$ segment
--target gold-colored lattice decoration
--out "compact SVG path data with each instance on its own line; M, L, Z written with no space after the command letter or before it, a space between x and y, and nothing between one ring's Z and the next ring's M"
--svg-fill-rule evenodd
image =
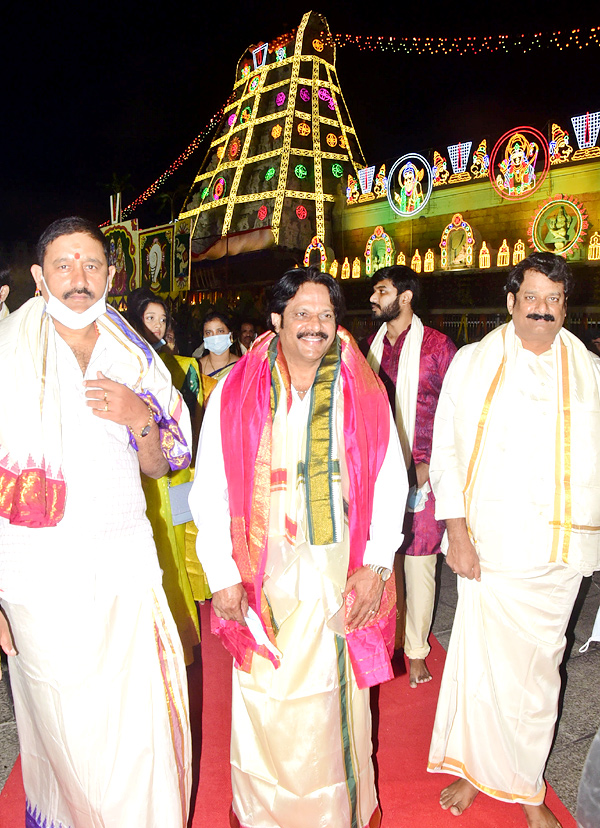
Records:
M510 262L510 249L507 242L505 238L498 252L497 257L497 267L505 267L509 266Z
M329 146L333 148L337 145L338 140L335 134L331 133L328 133L326 137L326 141L328 145Z
M305 122L303 120L302 122L298 123L297 128L298 133L303 136L307 136L310 134L311 130L310 126Z
M525 251L525 246L523 241L520 238L516 243L513 252L513 266L516 265L524 259L526 254Z
M422 269L422 260L418 249L416 249L411 261L411 267L416 273L420 273Z
M481 248L479 252L479 269L486 269L491 267L491 258L489 250L485 241L482 241Z
M282 126L279 124L275 124L271 130L271 134L274 139L278 139L281 135L283 130L282 131Z

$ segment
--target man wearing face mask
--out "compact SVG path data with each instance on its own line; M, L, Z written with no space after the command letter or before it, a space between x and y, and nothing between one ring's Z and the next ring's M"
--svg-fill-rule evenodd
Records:
M231 349L233 339L231 334L232 326L231 322L226 315L216 311L210 311L203 320L203 331L204 339L202 344L193 354L199 361L202 373L216 380L220 380L228 374L239 357L234 354Z
M28 826L56 825L155 828L166 825L186 827L189 798L190 758L185 668L180 642L167 604L140 481L140 471L155 478L190 464L190 417L162 362L119 314L104 302L115 268L108 266L107 240L96 226L82 218L72 217L52 223L39 239L37 264L30 269L41 295L29 301L0 325L0 382L12 392L0 397L0 644L8 656L19 733Z

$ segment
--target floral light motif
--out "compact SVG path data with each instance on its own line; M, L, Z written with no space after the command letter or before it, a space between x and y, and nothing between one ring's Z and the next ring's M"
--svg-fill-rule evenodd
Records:
M263 221L267 216L268 211L266 205L262 204L258 211L258 220Z
M228 118L228 125L231 127L235 124L236 120L236 115L235 113L231 113Z
M337 145L338 140L335 134L331 133L328 133L326 137L326 141L329 147L334 147Z
M282 91L277 94L276 99L276 105L280 107L284 104L286 100L286 96L284 92Z
M224 178L219 178L215 183L213 190L213 199L218 200L224 196L226 189L226 182Z
M296 209L296 214L299 220L302 220L306 219L308 214L306 209L303 205L299 205Z
M342 165L338 163L334 163L331 168L332 174L337 178L341 178L343 175L344 171Z
M268 181L275 175L275 167L271 167L266 171L265 176L265 180Z
M275 124L271 130L271 134L274 139L278 139L281 136L282 132L282 128L280 124Z
M305 102L306 102L310 101L311 95L310 91L305 87L303 87L302 89L301 87L299 94L301 99Z
M311 129L308 123L302 121L297 124L297 130L300 135L305 137L310 135Z
M330 94L329 92L326 88L322 87L318 90L318 95L319 99L323 101L328 101L330 98Z
M301 164L297 164L294 170L296 177L301 180L306 178L308 174L307 168Z

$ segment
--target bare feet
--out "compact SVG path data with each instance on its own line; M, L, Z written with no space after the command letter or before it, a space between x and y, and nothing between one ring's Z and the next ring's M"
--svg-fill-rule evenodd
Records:
M471 783L464 779L460 778L444 789L442 791L440 795L440 804L442 809L449 810L453 815L458 816L462 814L472 803L479 792Z
M545 804L539 806L535 806L522 804L529 828L561 828L561 825L555 816Z
M409 684L411 688L416 688L418 684L429 682L433 678L427 667L424 659L409 659L410 672L409 679Z

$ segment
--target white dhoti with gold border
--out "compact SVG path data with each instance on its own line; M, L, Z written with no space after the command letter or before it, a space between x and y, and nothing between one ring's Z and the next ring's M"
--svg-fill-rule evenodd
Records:
M70 596L69 604L52 595L31 605L1 602L14 632L17 656L8 659L20 742L24 785L27 795L27 828L165 828L186 828L190 789L191 759L186 680L182 648L161 586L154 589L123 590L117 595L112 591Z

